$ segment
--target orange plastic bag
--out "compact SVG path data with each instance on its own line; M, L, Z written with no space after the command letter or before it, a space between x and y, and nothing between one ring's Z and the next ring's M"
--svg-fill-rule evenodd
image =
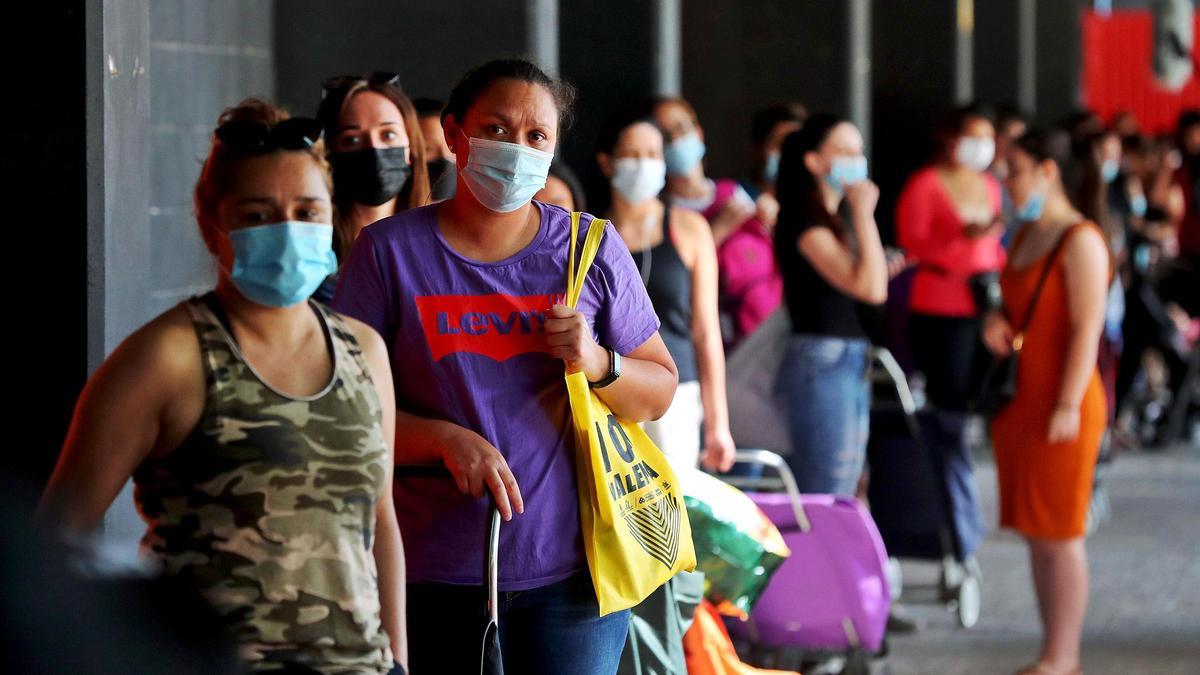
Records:
M755 668L741 662L716 608L705 599L696 609L693 625L684 636L684 648L689 675L801 675L793 671L782 671Z

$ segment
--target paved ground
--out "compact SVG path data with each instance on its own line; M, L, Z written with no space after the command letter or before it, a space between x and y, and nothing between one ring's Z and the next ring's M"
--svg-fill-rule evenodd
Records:
M1088 540L1092 584L1091 601L1084 636L1084 672L1090 674L1200 675L1200 447L1181 447L1166 453L1126 453L1118 457L1109 482L1113 518ZM957 628L953 615L935 606L913 605L914 613L929 621L925 630L915 635L892 637L891 654L882 670L899 675L1008 674L1037 657L1039 626L1024 545L1012 533L992 531L979 554L984 576L982 616L972 631ZM977 477L988 525L996 524L996 489L994 467L986 457L979 462ZM932 564L905 564L905 582L934 580L935 570Z

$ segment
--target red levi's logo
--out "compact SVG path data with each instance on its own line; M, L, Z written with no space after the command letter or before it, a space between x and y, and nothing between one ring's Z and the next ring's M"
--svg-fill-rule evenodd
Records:
M438 361L448 355L460 353L473 353L485 356L497 361L504 361L520 354L548 351L544 326L547 312L552 304L565 302L562 296L550 294L519 296L493 294L474 296L459 295L443 296L420 296L415 299L421 322L434 360Z

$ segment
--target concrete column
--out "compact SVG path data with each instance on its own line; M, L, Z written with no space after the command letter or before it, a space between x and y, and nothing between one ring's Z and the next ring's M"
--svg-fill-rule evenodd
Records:
M1025 115L1035 115L1037 106L1037 56L1036 52L1037 38L1037 0L1018 0L1018 35L1017 58L1018 69L1017 86L1017 98L1019 107Z
M654 33L654 55L653 62L654 70L652 79L654 94L662 96L678 96L682 94L682 53L681 0L656 0L653 7Z
M192 215L191 193L220 110L250 95L273 97L274 81L272 29L273 3L267 0L251 3L198 3L181 0L99 0L86 3L87 187L87 364L91 373L130 332L183 299L212 288L216 267L200 236ZM134 560L144 525L133 509L128 483L104 517L104 544L117 559Z
M847 19L847 82L849 119L858 127L863 136L868 156L870 156L872 111L871 110L871 0L849 0Z
M526 0L526 51L529 58L551 76L556 76L559 71L559 0Z
M974 37L974 0L956 0L955 61L955 100L957 104L962 105L972 102L974 98L974 66L973 61Z
M147 72L150 51L149 0L108 0L88 4L87 25L88 171L88 224L87 247L88 275L88 369L90 374L140 321L150 253L148 201L149 185L149 152L146 130L150 125L150 90ZM131 486L127 483L103 519L103 546L113 558L126 565L136 562L137 542L145 528L132 505Z

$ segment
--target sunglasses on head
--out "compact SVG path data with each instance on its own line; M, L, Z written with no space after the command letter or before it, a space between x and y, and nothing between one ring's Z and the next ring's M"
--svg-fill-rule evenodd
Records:
M312 147L322 137L322 127L317 120L309 118L289 118L271 128L260 122L245 120L234 120L221 125L215 132L218 139L236 153L248 155L269 153L278 150L300 150Z
M365 76L353 75L342 75L329 78L322 83L322 99L332 93L344 90L354 85L364 81L371 86L383 86L388 85L400 88L400 79L398 74L384 71L376 71Z

